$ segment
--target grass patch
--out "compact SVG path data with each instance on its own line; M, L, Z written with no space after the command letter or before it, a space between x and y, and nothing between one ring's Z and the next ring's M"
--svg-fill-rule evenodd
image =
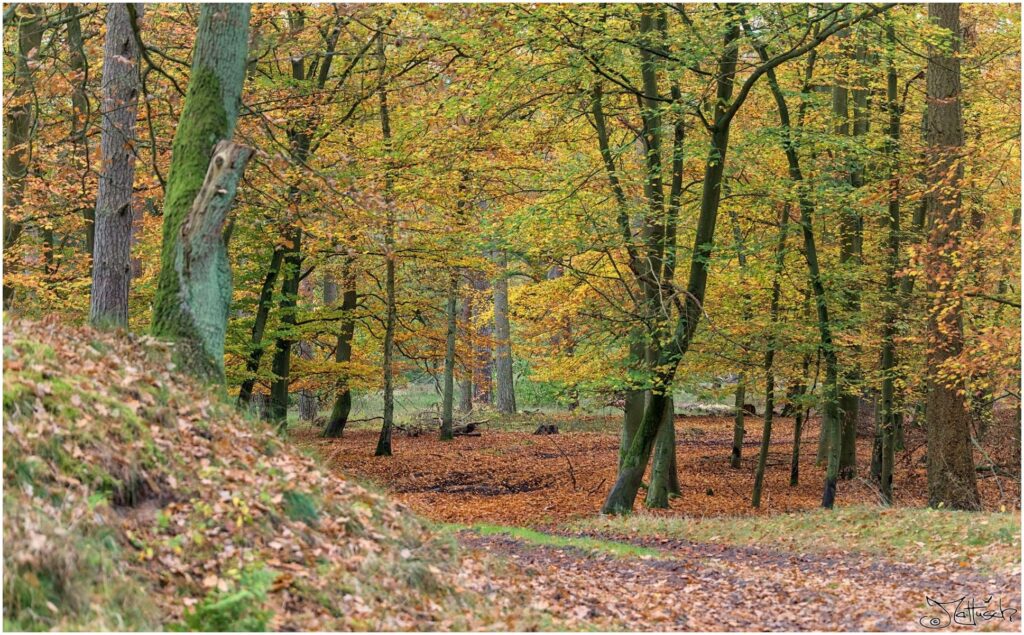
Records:
M532 544L560 548L573 548L593 553L603 553L612 555L616 557L662 557L664 554L657 550L621 542L585 537L574 537L549 534L522 527L515 527L484 524L477 524L469 528L484 536L503 535Z
M768 547L797 552L848 551L887 556L896 559L924 563L942 561L974 566L987 571L1009 570L1020 563L1020 512L998 513L977 513L919 508L884 508L862 505L829 511L823 510L765 516L698 518L670 517L641 514L624 517L598 517L572 522L568 528L611 535L669 538L744 546Z

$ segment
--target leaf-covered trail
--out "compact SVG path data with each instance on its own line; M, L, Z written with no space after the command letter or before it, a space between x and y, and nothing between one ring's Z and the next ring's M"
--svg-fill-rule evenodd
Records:
M874 558L861 560L852 555L798 554L759 548L739 547L682 541L658 541L659 556L621 556L569 547L535 544L507 535L484 535L468 529L460 533L460 543L471 552L499 557L509 562L509 569L496 583L509 584L527 592L535 608L549 611L559 620L631 630L686 630L690 631L739 630L896 630L927 630L920 621L930 618L946 619L942 609L926 606L926 596L945 602L967 596L981 602L992 596L991 610L1000 599L1003 607L1020 608L1020 573L988 576L970 569L956 570L957 564L923 567ZM978 629L1019 631L1019 612L1005 619L978 620Z

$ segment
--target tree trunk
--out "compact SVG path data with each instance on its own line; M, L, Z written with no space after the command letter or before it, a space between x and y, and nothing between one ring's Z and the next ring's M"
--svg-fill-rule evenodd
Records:
M247 378L241 384L238 397L238 406L245 408L251 401L258 371L265 348L263 338L272 304L274 287L284 259L285 251L282 247L274 247L268 271L262 285L250 338L249 354L246 363Z
M948 365L958 358L963 348L962 298L958 284L960 269L959 258L962 222L961 187L963 176L963 128L960 99L961 90L959 46L960 30L960 4L928 4L930 20L947 31L952 45L948 50L935 46L930 47L927 71L927 125L925 137L929 158L925 199L929 224L929 243L925 261L929 301L927 384L927 460L929 505L956 509L975 510L980 508L969 430L969 415L964 398L965 382L955 369L950 377Z
M796 487L799 483L799 468L800 454L802 439L802 430L807 411L806 407L802 403L798 403L795 409L794 422L794 436L791 463L790 482L790 487ZM793 394L798 399L802 399L808 383L808 372L810 364L810 355L804 355L802 363L801 380Z
M879 448L877 480L884 502L890 505L893 501L893 474L895 451L896 412L895 395L895 377L897 364L895 340L898 328L899 310L898 300L900 296L897 277L900 269L900 196L898 167L900 144L901 113L897 89L897 73L895 65L890 53L887 75L887 108L889 116L889 128L886 148L889 160L888 238L885 289L890 300L886 306L883 319L881 366L882 379L881 394L882 409L878 416ZM889 24L886 28L889 46L895 49L896 41L893 27ZM875 459L873 455L872 469L874 477Z
M396 222L393 196L393 178L391 161L392 141L388 103L388 93L384 78L386 62L384 38L382 33L377 39L377 55L380 66L379 111L382 135L386 152L388 156L385 171L384 197L386 210L385 245L386 268L385 275L385 295L386 309L385 330L383 346L383 373L384 389L383 422L375 452L375 456L392 456L392 435L394 411L393 360L394 336L397 322L395 280L396 266L395 239L394 235Z
M298 400L298 413L300 421L311 422L315 420L318 413L318 400L316 394L307 387L299 391ZM311 360L313 355L312 346L307 340L298 341L297 348L297 355L300 359Z
M741 463L743 438L745 434L744 424L746 399L745 400L747 378L745 371L741 370L735 393L734 434L730 464L732 468L738 469ZM730 210L733 234L741 276L740 284L743 289L742 296L742 316L744 321L748 322L752 319L751 298L746 285L747 269L747 261L742 230L739 224L739 216L734 210Z
M287 413L289 402L290 365L291 347L295 338L296 313L302 262L301 252L302 230L296 227L289 237L284 251L283 262L285 273L281 287L282 296L279 307L280 319L279 335L275 338L275 348L272 363L272 371L273 377L270 394L270 418L283 431L287 425Z
M774 413L775 395L774 361L778 340L776 331L779 320L782 276L785 262L785 252L789 221L789 206L787 203L783 209L776 246L773 278L769 309L770 317L770 328L763 366L765 374L765 407L761 446L755 476L752 498L752 506L759 509L760 505Z
M675 469L675 443L674 410L673 400L670 395L666 401L663 417L657 436L650 481L646 499L646 507L653 509L665 509L669 507L668 501L670 494L678 494L678 482L676 492L672 491L671 483Z
M742 448L745 432L745 407L746 378L745 373L741 372L736 386L734 404L734 417L733 438L730 465L733 469L737 469L741 466Z
M494 311L495 337L496 405L499 412L505 414L514 414L516 410L516 404L514 386L513 364L511 348L509 316L507 265L507 255L503 250L498 252L499 275L494 282Z
M473 406L473 380L475 364L475 359L473 343L472 318L472 309L471 296L468 292L463 299L461 313L461 318L463 334L463 340L468 343L471 354L464 365L463 377L459 384L460 391L459 402L459 411L463 413L471 413Z
M727 109L732 100L733 84L738 55L737 41L739 37L738 27L733 23L723 37L724 52L718 64L715 116L706 160L700 213L696 229L685 299L670 343L663 347L655 366L656 370L651 393L641 423L624 458L617 478L602 508L602 513L626 514L632 510L666 406L679 362L688 349L698 324L703 304L712 252L731 122Z
M130 16L125 4L109 4L107 10L102 81L102 103L101 166L95 214L90 320L95 327L126 327L128 322L128 300L131 275L130 254L133 213L132 199L134 179L136 115L140 88L139 52L132 29ZM141 15L142 5L137 5L135 15Z
M29 62L38 56L44 28L42 6L33 4L13 4L14 16L17 23L17 53L15 61L14 78L15 87L5 105L5 138L3 166L4 193L3 212L3 252L5 269L9 273L19 268L18 257L13 248L24 229L16 213L23 201L25 185L31 159L31 143L34 114L34 107L32 83L33 67ZM2 294L4 311L13 307L14 288L8 283L5 275Z
M347 365L351 360L353 339L355 327L354 313L358 301L354 258L350 256L346 258L343 277L344 285L341 309L343 315L335 349L335 361ZM324 434L325 438L338 438L343 434L352 405L352 398L349 379L349 372L347 368L342 371L336 383L336 392L334 404Z
M487 404L491 403L492 391L493 359L489 343L493 330L491 324L487 323L480 326L477 330L477 337L473 338L475 356L472 379L473 397L474 402ZM485 276L477 274L473 279L473 285L477 299L485 294L480 293L489 290L490 286Z
M646 396L644 390L638 389L633 389L625 391L624 402L624 415L622 431L620 442L619 467L621 469L623 461L633 441L635 434L641 423L644 413ZM644 360L644 346L638 333L634 333L630 346L630 358L634 360Z
M440 440L452 440L454 397L454 371L456 360L457 314L458 286L459 278L458 269L452 268L450 276L446 312L447 323L444 368L444 379L442 405L442 418L440 434Z
M81 29L79 6L70 3L66 9L68 19L67 34L69 53L69 65L72 71L80 75L74 86L71 96L74 119L71 126L71 134L81 161L75 164L79 167L82 188L82 196L87 196L87 177L91 170L88 134L90 115L90 103L88 97L88 85L89 67L84 48L84 41ZM95 207L85 204L81 209L86 224L85 233L84 253L92 258L94 249L95 227ZM142 5L137 5L136 10L140 12Z
M179 309L181 317L188 320L193 339L179 340L180 358L188 360L186 367L191 373L201 378L219 382L224 382L224 345L232 293L231 269L223 236L224 223L233 202L237 186L254 150L223 139L217 143L204 181L191 210L182 222L175 252L175 265L180 293ZM97 245L101 245L102 224L98 222Z
M855 346L850 353L851 361L846 365L841 377L842 389L839 406L841 417L841 443L839 459L839 477L845 479L851 479L855 476L856 464L856 433L859 414L859 398L858 385L861 377L855 361L859 350ZM860 265L863 227L863 220L858 212L844 207L840 214L840 265L844 270L858 269ZM836 84L833 89L833 111L836 135L841 138L850 136L849 91L844 84ZM853 136L866 134L866 90L854 89L854 116ZM843 287L843 308L850 317L854 316L859 310L860 303L858 285L848 281ZM843 159L849 185L854 191L863 184L863 170L856 159ZM839 81L847 82L845 77Z
M198 29L193 52L193 61L185 103L175 132L163 211L163 236L160 271L154 300L152 330L155 335L188 344L203 342L214 334L201 334L192 315L183 307L181 280L176 264L176 256L181 250L182 226L203 185L212 150L218 142L232 138L237 120L246 63L250 6L246 4L212 4L201 4ZM204 363L222 374L223 352L212 339L206 353L220 357ZM224 247L218 235L215 241ZM221 294L224 289L210 291Z

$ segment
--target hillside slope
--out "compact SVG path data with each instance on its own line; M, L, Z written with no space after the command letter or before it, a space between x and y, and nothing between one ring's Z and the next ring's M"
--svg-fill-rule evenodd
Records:
M217 393L176 374L165 346L150 338L70 327L53 320L7 323L4 336L4 629L370 630L533 629L549 625L544 615L526 609L522 598L501 594L489 584L481 562L458 555L452 536L439 536L405 508L364 487L327 472L259 424L245 420Z

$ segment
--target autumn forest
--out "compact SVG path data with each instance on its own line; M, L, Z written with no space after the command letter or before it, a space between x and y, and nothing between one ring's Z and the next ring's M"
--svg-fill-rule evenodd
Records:
M4 628L14 630L913 630L948 626L958 598L974 596L973 625L1013 630L1020 605L1021 294L1020 6L1001 4L94 4L17 3L3 7ZM711 616L693 606L710 597L733 611ZM880 612L865 588L889 604Z

